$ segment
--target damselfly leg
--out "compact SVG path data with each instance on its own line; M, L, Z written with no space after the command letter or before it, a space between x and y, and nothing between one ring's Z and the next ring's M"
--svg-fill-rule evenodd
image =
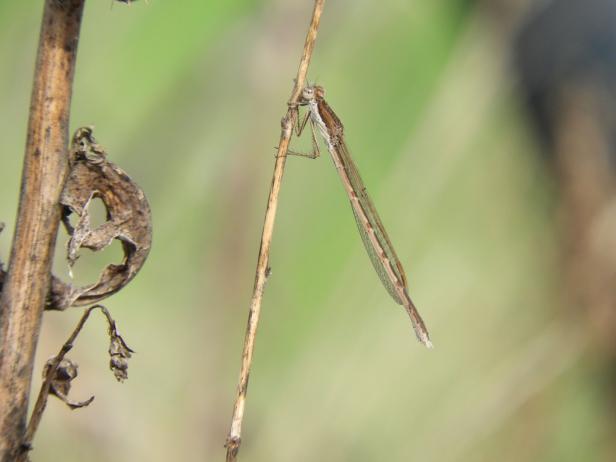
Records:
M310 112L307 112L300 123L299 117L295 128L294 126L295 135L299 138L303 132L307 124L309 123L311 131L312 148L312 152L308 153L303 153L291 150L287 150L287 155L291 155L313 159L320 157L320 151L316 137L315 127L313 122L310 116Z

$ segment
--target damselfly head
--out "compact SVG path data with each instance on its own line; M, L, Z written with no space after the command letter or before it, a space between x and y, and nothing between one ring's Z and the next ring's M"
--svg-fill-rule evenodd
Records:
M310 86L306 86L302 91L301 97L300 100L300 104L305 104L309 102L314 100L314 87Z
M309 85L303 88L301 99L301 102L305 104L316 100L320 100L324 98L325 92L324 88L320 86L316 85Z

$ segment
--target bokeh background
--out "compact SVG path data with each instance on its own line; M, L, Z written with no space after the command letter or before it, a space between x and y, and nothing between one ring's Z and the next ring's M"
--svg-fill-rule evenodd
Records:
M443 0L327 1L309 76L327 89L328 100L344 121L348 143L409 276L410 290L432 334L435 350L427 351L416 342L406 313L388 297L365 254L344 191L327 154L318 160L288 159L270 258L273 272L266 289L249 390L240 459L244 461L607 461L615 458L616 389L613 332L614 220L610 166L610 102L614 51L609 40L599 40L592 59L567 65L556 59L560 49L569 60L601 26L616 27L609 1L550 2ZM279 133L313 5L308 0L148 2L129 5L91 0L85 6L70 126L95 125L95 135L111 157L145 189L153 210L154 240L150 258L135 281L106 302L128 343L136 350L125 384L116 383L107 366L105 323L95 314L70 356L81 365L72 393L74 400L97 395L91 407L73 412L51 399L35 442L33 461L223 460L264 213ZM0 218L8 227L0 237L0 256L7 261L16 208L42 2L0 1ZM58 349L83 311L76 309L45 314L36 362L34 389L40 384L41 364ZM118 244L98 256L84 255L76 269L78 280L93 280L105 263L121 258ZM571 15L549 27L533 22L552 15L557 2ZM66 276L61 234L54 271ZM300 139L295 148L308 149L310 142ZM580 22L589 29L569 33Z

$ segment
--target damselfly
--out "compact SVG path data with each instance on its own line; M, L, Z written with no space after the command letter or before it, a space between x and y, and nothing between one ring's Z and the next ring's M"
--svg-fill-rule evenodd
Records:
M353 213L363 242L374 267L386 289L396 302L404 306L410 317L418 340L428 347L432 347L426 327L409 295L405 273L372 201L369 196L344 140L343 133L343 124L324 99L324 89L319 86L308 86L303 89L299 105L307 106L309 111L302 123L298 123L297 131L298 136L310 120L313 143L313 154L309 157L317 157L319 153L314 127L317 127L325 142L349 197Z

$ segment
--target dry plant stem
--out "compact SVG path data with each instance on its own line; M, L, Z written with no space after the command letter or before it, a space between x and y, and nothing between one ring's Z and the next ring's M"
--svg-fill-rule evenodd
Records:
M26 456L21 447L24 435L34 356L46 296L48 292L52 258L60 216L59 198L68 172L67 154L69 113L76 56L84 0L47 0L45 4L34 76L18 213L8 270L0 301L0 461L24 460Z
M250 307L242 357L241 367L237 393L230 430L225 445L227 449L226 462L235 462L241 442L241 428L243 419L247 389L264 287L269 273L268 269L269 253L282 178L289 144L297 117L297 102L305 83L307 72L318 30L324 0L316 0L309 29L307 34L302 57L299 66L294 88L288 104L289 108L281 123L282 127L270 193L266 210L252 298Z
M40 423L49 395L52 380L59 365L69 351L73 348L74 342L84 326L93 310L100 309L106 317L110 325L114 323L113 319L107 309L101 305L94 305L86 310L74 330L54 358L47 372L47 374L41 386L26 432L22 445L26 449L30 449L32 441Z

